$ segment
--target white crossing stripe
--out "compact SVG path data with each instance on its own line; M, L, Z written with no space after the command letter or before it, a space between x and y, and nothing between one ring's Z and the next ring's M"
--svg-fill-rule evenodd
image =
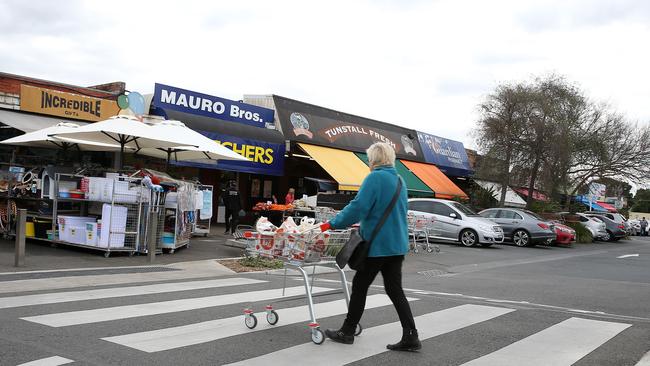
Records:
M346 364L379 354L386 351L386 344L398 341L402 333L400 322L395 322L365 329L359 337L355 337L354 345L350 346L329 341L323 345L316 345L310 342L239 362L230 365L261 366L295 364L297 359L301 359L311 366L321 365L325 366ZM415 319L421 340L441 335L515 311L514 309L467 304L419 316Z
M239 303L263 301L282 297L282 288L276 289L237 293L204 297L122 306L95 309L91 310L78 311L48 314L21 318L21 319L53 327L59 327L102 322L123 319L162 314L220 306ZM286 288L285 296L293 296L305 294L304 286ZM334 290L330 288L313 287L312 294Z
M523 339L494 352L464 364L463 366L507 366L511 365L542 366L551 365L560 366L573 364L630 326L631 324L601 321L573 317Z
M58 303L100 299L133 296L193 290L222 287L254 284L268 282L266 281L244 278L231 278L227 279L223 279L183 282L136 286L99 289L80 291L74 291L6 297L0 298L0 309L26 306Z
M55 357L50 357L37 360L25 363L18 365L19 366L55 366L67 364L74 362L74 361L69 359L58 356L53 356Z
M308 306L299 306L290 308L274 309L278 314L279 320L278 324L274 326L269 325L266 320L266 312L255 313L259 323L255 329L249 330L244 324L244 315L239 316L156 330L111 337L101 338L104 340L142 351L151 353L204 343L237 335L246 334L256 331L260 331L310 320ZM343 299L329 302L315 304L315 314L319 319L347 313L346 301ZM388 296L381 294L367 297L366 309L376 308L392 304ZM406 298L410 301L417 300L412 298Z

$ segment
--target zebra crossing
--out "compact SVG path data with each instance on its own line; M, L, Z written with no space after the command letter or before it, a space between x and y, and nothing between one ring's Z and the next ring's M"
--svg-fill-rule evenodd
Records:
M206 345L223 353L221 357L206 355L209 364L248 365L281 365L294 363L298 359L308 360L310 365L342 365L386 356L385 344L393 342L402 329L398 321L381 321L368 324L352 346L328 342L320 346L310 343L307 328L299 334L296 328L310 321L308 308L300 296L304 296L304 286L287 287L283 293L281 283L243 276L229 278L140 285L0 297L0 322L4 312L11 312L15 320L35 331L40 330L72 337L79 331L79 341L110 349L114 358L128 360L136 356L135 365L154 356L156 363L167 364L165 360L175 352L186 352L193 357L198 357L195 351ZM558 322L492 352L487 352L467 362L455 363L469 366L550 365L572 365L634 325L616 321L605 321L573 316ZM441 309L431 309L424 298L407 294L416 311L416 322L424 347L421 354L427 358L427 345L436 338L485 323L503 321L520 311L511 307L474 304L457 304ZM311 290L316 294L315 313L319 319L344 316L347 307L341 293L336 288L317 285ZM276 326L265 323L265 312L256 313L259 323L255 329L248 329L244 324L242 315L234 315L233 310L257 303L257 310L264 309L261 304L279 302L288 298L293 300L276 307L280 320ZM177 324L160 326L162 317L210 308L215 316L211 319ZM53 365L74 364L82 356L62 349L59 354L21 363L25 365ZM394 316L390 300L384 293L372 293L367 297L366 314L383 314L386 310ZM120 330L121 320L158 319L154 326L147 326L145 321L136 323L139 329ZM265 347L243 351L232 348L232 340L246 348L247 341L254 338L256 343L265 342ZM81 325L94 325L93 339L89 339L86 333L81 334ZM180 299L152 301L152 296L179 295ZM122 299L125 305L106 306L101 303L110 299ZM277 337L289 337L280 348L270 341ZM66 303L84 310L67 311ZM204 297L205 291L226 292ZM84 357L83 364L93 364L92 358ZM230 347L220 348L221 342L226 342ZM47 345L48 352L57 345Z

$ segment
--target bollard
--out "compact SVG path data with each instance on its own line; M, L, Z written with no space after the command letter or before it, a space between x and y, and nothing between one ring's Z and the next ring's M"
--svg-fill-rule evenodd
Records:
M26 219L27 209L17 209L16 225L15 246L15 267L19 267L24 266L25 248Z
M156 242L158 227L158 218L159 212L149 212L149 226L147 242L148 262L152 264L155 260L156 250Z

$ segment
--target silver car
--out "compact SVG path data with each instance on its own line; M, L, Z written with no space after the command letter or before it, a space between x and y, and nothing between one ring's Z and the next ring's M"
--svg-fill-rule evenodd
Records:
M608 236L606 229L606 225L600 220L589 217L582 213L577 213L571 214L568 212L561 212L560 214L564 220L569 215L573 215L577 217L579 221L579 223L589 231L594 239L595 240L600 240Z
M484 210L479 213L482 216L493 220L503 228L505 237L513 242L518 246L531 246L540 243L549 244L556 239L556 236L553 224L544 219L531 211L521 209L505 208L494 208Z
M503 231L500 226L491 221L480 216L464 205L458 202L440 199L418 198L409 199L409 213L415 215L422 215L433 219L431 230L429 232L429 237L434 239L456 241L466 246L470 247L479 244L484 247L488 247L495 243L502 243L504 239Z

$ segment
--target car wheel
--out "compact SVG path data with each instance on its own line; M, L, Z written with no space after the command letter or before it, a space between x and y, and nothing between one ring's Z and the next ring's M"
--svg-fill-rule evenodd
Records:
M478 237L475 231L474 231L470 229L466 229L460 232L460 241L463 245L467 247L471 247L478 243Z
M603 235L602 240L605 241L612 241L613 237L611 232L608 230L607 230L605 235Z
M513 240L514 244L521 247L528 246L530 243L530 237L528 233L524 230L518 230L513 233Z

